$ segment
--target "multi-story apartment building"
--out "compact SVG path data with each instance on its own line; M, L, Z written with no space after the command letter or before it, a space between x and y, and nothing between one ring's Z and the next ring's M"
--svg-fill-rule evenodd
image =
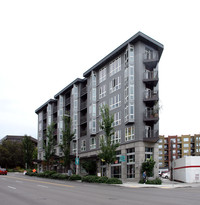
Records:
M55 95L54 98L49 100L35 111L38 115L38 157L42 160L44 156L43 143L46 143L45 133L48 125L52 122L56 123L55 128L56 130L54 136L56 141L55 148L57 156L62 156L58 145L62 142L63 114L69 113L72 121L72 128L75 132L74 140L71 143L71 153L78 157L81 165L81 161L85 159L97 158L100 144L100 139L104 134L99 125L102 120L100 109L101 106L106 104L109 106L110 112L114 117L114 134L112 137L112 142L121 144L117 150L117 159L115 163L111 165L111 176L126 179L140 179L141 165L151 155L158 165L158 153L159 127L159 108L158 64L163 51L163 45L142 33L140 31L132 37L109 54L88 70L83 75L84 79L77 79ZM98 159L98 172L103 175L106 170L106 165ZM81 166L77 167L77 173L81 173Z
M187 156L193 156L200 155L200 135L193 135L195 136L188 135L184 135L180 136L174 135L176 136L167 136L169 137L160 136L159 145L159 167L162 168L170 167L170 164L172 160L180 158Z

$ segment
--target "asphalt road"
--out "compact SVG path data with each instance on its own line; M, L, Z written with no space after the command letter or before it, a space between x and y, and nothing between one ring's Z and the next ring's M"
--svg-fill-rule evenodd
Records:
M94 184L53 180L33 177L25 176L21 174L8 173L8 176L0 176L0 205L13 205L11 204L20 205L67 205L119 205L134 205L146 205L144 204L153 205L167 205L171 204L176 205L189 205L198 205L200 202L200 188L184 188L170 189L148 188L133 188L121 187L112 185Z

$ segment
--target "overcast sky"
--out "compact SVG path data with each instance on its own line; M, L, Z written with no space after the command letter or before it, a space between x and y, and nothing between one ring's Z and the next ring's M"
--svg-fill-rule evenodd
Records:
M83 77L83 73L112 51L139 31L151 37L164 45L164 50L159 65L160 102L162 106L160 113L160 134L165 135L198 134L200 130L199 120L200 114L199 105L200 101L199 84L200 70L199 62L200 36L200 13L198 0L171 0L166 1L156 0L84 0L66 1L36 0L32 1L26 0L0 0L0 139L6 135L22 135L27 134L37 138L37 116L34 111L75 79Z

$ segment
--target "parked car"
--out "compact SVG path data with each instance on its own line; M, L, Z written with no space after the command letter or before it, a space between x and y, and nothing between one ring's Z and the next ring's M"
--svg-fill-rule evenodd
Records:
M7 170L4 168L0 168L0 175L7 175Z
M162 178L166 178L166 179L170 178L170 172L168 171L169 172L162 173L161 177L162 175Z

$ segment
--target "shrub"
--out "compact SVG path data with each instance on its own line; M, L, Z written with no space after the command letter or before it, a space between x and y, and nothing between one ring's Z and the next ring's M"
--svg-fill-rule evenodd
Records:
M79 175L71 175L69 178L69 180L81 180L81 176Z
M93 183L98 182L96 181L100 178L97 176L93 175L89 175L87 176L86 176L82 178L82 182L86 182Z
M108 184L122 184L122 181L120 179L116 178L110 178L105 182Z
M148 180L147 179L146 184L152 184L161 185L162 184L162 180L159 178L157 178L153 180ZM144 182L145 184L144 179L141 179L139 182L139 183L144 184Z
M44 173L44 177L47 178L52 178L52 175L57 173L54 171L45 171Z
M108 179L108 177L104 176L102 177L98 177L97 182L98 183L106 183Z

